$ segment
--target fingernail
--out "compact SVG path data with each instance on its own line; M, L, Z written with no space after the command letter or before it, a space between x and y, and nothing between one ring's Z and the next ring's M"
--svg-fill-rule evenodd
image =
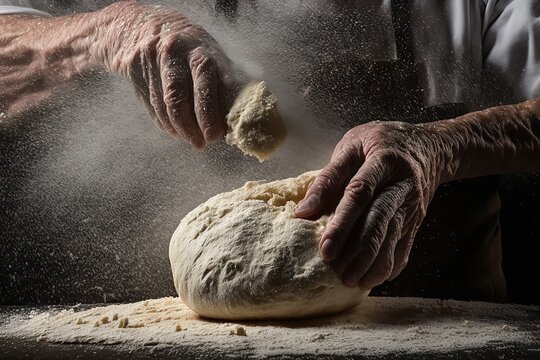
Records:
M294 210L294 211L297 216L308 215L314 213L320 205L320 201L319 197L315 195L312 195L308 197L308 198L301 201Z
M325 239L322 244L320 250L322 256L324 260L328 261L333 260L338 256L338 247L337 242L331 239Z
M204 137L207 143L212 143L218 140L222 135L222 131L223 130L218 127L209 127L204 130Z
M195 148L201 150L205 147L205 142L203 140L195 138L194 138L190 140L191 145Z

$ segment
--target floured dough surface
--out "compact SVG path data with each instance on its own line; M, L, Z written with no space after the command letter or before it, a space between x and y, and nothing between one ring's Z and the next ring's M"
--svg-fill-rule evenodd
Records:
M227 143L238 146L245 154L251 155L256 157L261 161L267 160L281 145L284 141L287 134L287 130L279 112L277 104L277 98L269 91L265 81L249 83L241 92L235 101L227 116L228 132L226 136Z
M318 243L329 217L324 216L315 221L296 218L293 213L294 207L304 196L310 183L314 180L317 172L308 172L298 177L266 183L260 182L249 182L242 188L215 196L192 211L182 220L171 240L169 252L175 287L185 304L202 316L221 319L301 318L339 312L359 304L368 295L367 291L345 287L329 265L322 260L318 252Z

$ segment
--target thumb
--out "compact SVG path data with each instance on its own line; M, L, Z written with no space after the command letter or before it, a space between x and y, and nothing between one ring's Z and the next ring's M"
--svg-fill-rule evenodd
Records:
M331 161L319 174L313 182L306 193L304 199L300 201L294 211L296 216L300 218L310 218L319 216L336 206L343 192L344 188L354 173L353 169L357 168L362 164L355 151L350 151L344 150L338 155L333 157Z

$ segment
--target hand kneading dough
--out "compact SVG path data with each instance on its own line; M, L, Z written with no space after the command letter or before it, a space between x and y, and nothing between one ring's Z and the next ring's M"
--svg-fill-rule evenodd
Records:
M269 91L264 81L251 83L247 85L238 96L227 116L228 132L226 136L227 143L238 146L243 153L257 157L261 162L268 159L283 143L287 133L285 126L278 110L276 97Z
M345 287L328 264L323 261L318 252L318 242L328 221L328 215L314 221L295 218L292 210L301 199L318 172L307 172L298 177L268 183L260 182L248 182L242 188L215 196L192 211L183 219L172 237L169 249L175 287L179 295L186 305L202 316L220 319L260 319L297 318L322 315L339 312L358 304L367 296L368 291Z

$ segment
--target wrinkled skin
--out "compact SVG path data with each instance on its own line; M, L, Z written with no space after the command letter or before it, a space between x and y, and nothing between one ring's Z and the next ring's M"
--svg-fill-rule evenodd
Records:
M320 252L324 260L329 261L346 285L369 289L398 276L407 264L414 238L425 216L427 208L438 186L445 182L467 178L513 172L540 171L540 98L518 104L496 107L472 113L453 119L426 124L409 124L398 122L372 122L354 128L347 133L337 145L329 163L321 172L295 210L296 216L304 218L315 218L324 213L335 212L320 241Z
M225 115L241 85L241 74L235 72L233 77L231 63L214 39L202 28L194 25L178 11L161 6L146 6L133 1L121 1L95 12L48 18L22 15L5 15L0 18L0 77L0 112L7 119L23 114L39 103L49 99L54 92L86 74L90 74L106 69L130 78L139 97L147 107L151 117L159 128L176 138L182 138L196 148L200 149L222 137L226 131Z
M144 6L134 2L122 2L109 7L109 13L117 14L107 23L107 30L100 39L101 48L94 52L98 61L110 70L129 77L133 81L138 96L145 104L156 125L171 136L184 139L198 149L223 137L226 131L225 114L227 110L227 97L236 92L238 87L232 79L230 61L224 54L215 40L203 29L190 23L180 12L164 7Z
M413 240L435 190L440 183L457 179L511 172L540 172L540 98L519 104L496 107L457 118L424 125L414 125L392 122L374 122L351 129L337 146L330 162L311 186L304 201L295 209L298 217L312 218L326 212L335 213L321 240L321 255L331 263L347 285L370 288L398 275L406 264ZM232 76L230 62L213 39L202 28L192 25L181 13L162 7L140 5L133 1L122 1L96 12L44 19L39 17L12 15L0 16L0 111L0 125L23 114L37 104L48 99L55 90L89 72L105 68L131 78L139 94L157 125L171 135L183 138L197 148L201 148L223 136L225 129L224 113L241 85L236 76Z
M316 217L336 206L336 199L340 199L335 210L335 214L324 232L321 242L321 254L325 260L330 262L347 286L369 289L397 276L406 265L415 235L425 215L427 207L439 182L439 176L433 169L429 153L432 149L431 144L421 144L420 130L413 125L394 122L373 122L351 129L337 145L330 161L310 187L305 198L296 209L296 215L302 217Z

